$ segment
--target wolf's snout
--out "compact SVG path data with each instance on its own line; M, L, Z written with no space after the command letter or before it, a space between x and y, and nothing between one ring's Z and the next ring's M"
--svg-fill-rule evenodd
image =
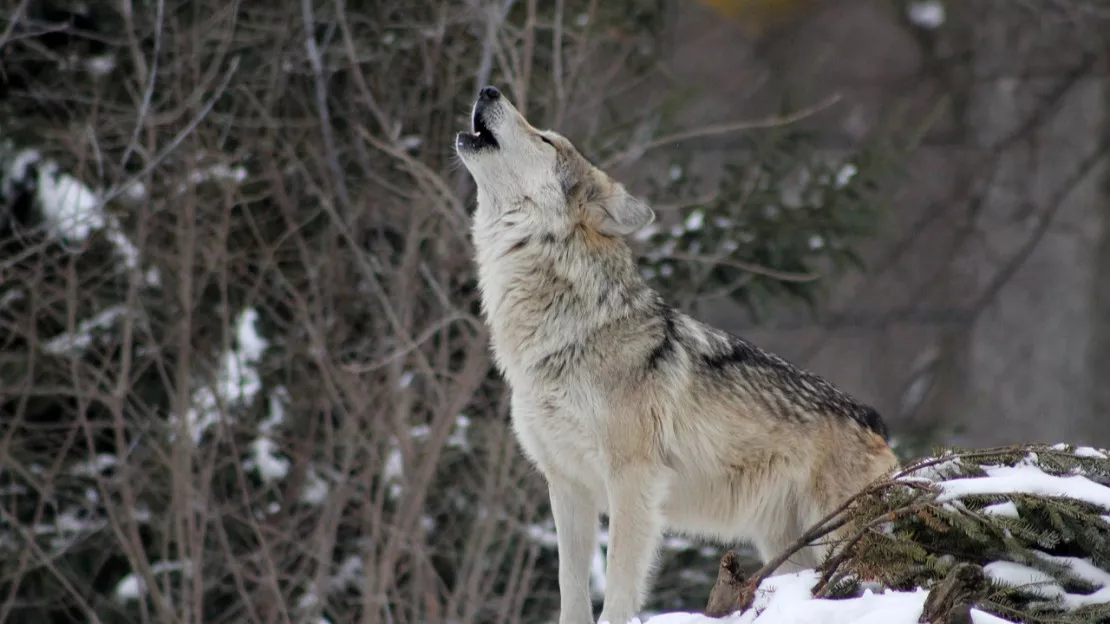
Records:
M484 86L479 92L479 101L493 102L501 97L501 92L496 88L492 86Z
M456 138L456 149L462 155L470 154L482 151L496 150L500 146L493 127L504 114L499 105L503 100L501 92L493 86L485 86L480 90L472 112L471 123L471 133L463 132L458 134Z

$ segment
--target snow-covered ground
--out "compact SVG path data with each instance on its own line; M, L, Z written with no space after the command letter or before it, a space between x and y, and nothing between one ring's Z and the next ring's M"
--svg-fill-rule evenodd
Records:
M889 591L876 594L867 589L861 597L845 599L814 599L809 591L818 579L818 574L810 569L799 573L770 577L761 584L752 609L718 619L695 613L666 613L650 617L642 624L916 624L922 612L928 592L921 590L910 592ZM972 608L972 624L1007 624L1008 621Z

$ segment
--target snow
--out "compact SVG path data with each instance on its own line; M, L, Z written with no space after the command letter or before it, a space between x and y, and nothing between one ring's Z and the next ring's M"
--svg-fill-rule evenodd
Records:
M940 0L913 0L907 7L907 15L911 22L923 28L930 29L935 29L941 26L946 20L946 11L944 6Z
M387 480L399 479L403 474L403 462L400 450L395 445L390 451L386 461L382 477Z
M265 435L270 435L279 426L284 422L285 416L285 405L289 399L288 390L284 387L279 387L269 394L269 409L267 417L260 422L258 428L260 434Z
M146 186L143 182L136 180L132 181L129 181L123 188L124 195L133 201L140 201L148 196L148 190Z
M314 506L321 505L325 501L330 490L330 487L327 481L320 477L315 468L310 466L306 472L304 485L303 485L300 497L301 502Z
M838 169L834 184L836 188L842 188L848 185L858 172L858 169L856 165L852 163L847 163Z
M633 235L633 238L638 241L646 241L658 233L660 227L656 224L651 224L641 229Z
M1060 600L1065 607L1072 610L1089 605L1110 602L1110 574L1098 568L1086 560L1066 557L1056 557L1041 555L1044 559L1069 567L1074 576L1101 588L1090 594L1080 594L1068 593L1047 573L1025 565L1006 561L993 562L984 566L984 572L991 578L1001 583L1020 588L1024 591L1051 600Z
M1049 475L1032 465L1018 465L1016 466L984 466L987 477L952 479L939 484L943 492L936 499L941 503L972 495L1020 493L1054 497L1068 497L1095 505L1110 509L1110 488L1094 482L1082 476L1076 475L1064 477Z
M985 514L1006 517L1016 518L1020 517L1016 505L1011 501L1007 501L1001 503L990 505L983 508L982 511Z
M75 242L84 242L93 230L102 229L105 225L104 216L100 208L100 201L94 192L70 174L59 173L57 163L47 161L39 166L37 180L39 200L43 215L63 238Z
M1084 446L1077 446L1072 449L1067 444L1059 443L1048 447L1053 450L1067 452L1069 452L1078 457L1093 459L1106 459L1110 458L1110 451Z
M1047 599L1061 598L1065 593L1062 587L1047 573L1025 565L1008 561L996 561L983 566L984 573L990 578L1004 584L1016 587L1022 587L1024 590Z
M1053 563L1067 567L1075 578L1083 581L1099 589L1090 594L1067 594L1064 598L1065 603L1068 607L1073 609L1088 605L1106 603L1110 602L1110 573L1096 566L1088 560L1074 557L1053 556L1042 553L1038 553L1040 557Z
M86 60L85 65L87 71L94 76L102 76L111 73L114 69L116 65L116 61L113 55L109 54L106 54L92 57Z
M530 538L539 545L554 549L557 545L557 536L553 524L549 523L545 526L537 525L532 525L528 527L528 533Z
M83 244L94 231L105 230L105 236L122 258L124 266L133 271L140 269L140 255L137 249L123 233L117 218L104 213L102 195L71 175L60 171L56 162L43 159L40 153L34 150L23 150L14 154L6 167L7 171L0 186L5 196L11 196L17 182L25 182L29 177L29 167L36 165L35 183L37 204L42 212L42 216L54 234L64 242ZM160 277L156 269L149 269L143 277L147 285L159 285Z
M260 437L252 441L250 448L253 457L243 465L248 469L256 469L264 482L271 482L285 477L288 473L290 466L289 461L277 455L277 446L270 438Z
M257 361L268 346L268 342L260 336L257 330L258 312L252 308L247 308L241 315L237 324L237 340L243 358L249 361Z
M119 602L126 602L138 599L147 593L147 588L145 580L132 573L118 582L113 593L115 598ZM191 568L188 562L167 561L169 562L156 562L151 567L151 573L155 575L181 571L188 575Z
M403 459L396 437L390 437L390 448L383 468L382 477L389 485L389 497L394 500L400 497L404 489L402 484L404 473Z
M705 215L703 211L699 210L692 210L685 221L685 231L698 231L702 229Z
M1055 556L1043 553L1036 553L1044 560L1069 567L1072 575L1080 580L1096 586L1110 587L1110 573L1084 558L1063 556Z
M114 594L117 601L124 602L131 600L136 600L145 593L145 585L140 578L133 574L130 574L117 584Z
M194 170L190 175L190 181L195 184L199 184L203 182L211 180L239 182L240 183L246 180L248 174L246 169L241 166L232 167L224 163L217 163L206 168ZM184 185L179 188L184 191Z
M93 339L92 332L96 330L104 330L114 325L116 321L128 314L125 306L119 305L107 308L94 316L80 322L73 332L66 332L52 338L42 345L43 351L56 355L78 352L88 348Z
M448 447L464 450L469 450L468 433L471 422L469 417L463 414L460 414L456 416L455 428L446 442Z
M77 476L81 476L94 477L101 474L106 470L116 465L118 462L117 458L111 454L100 454L95 456L91 459L83 462L75 462L70 469L70 474Z
M902 592L889 590L878 594L866 589L860 597L834 600L813 598L810 589L817 581L819 575L811 569L796 573L769 577L762 582L756 596L752 609L718 619L695 613L665 613L648 618L643 624L917 624L928 592L921 590ZM1010 624L1005 620L972 608L972 620L974 624Z
M1105 452L1089 447L1078 447L1074 449L1073 454L1079 457L1098 459L1106 459L1110 458Z
M192 398L192 406L186 415L187 426L194 443L198 443L205 432L222 418L221 399L229 406L249 404L262 388L261 378L256 366L268 344L259 334L256 327L258 313L252 308L246 308L236 320L236 341L238 348L229 349L223 354L215 388L206 384L195 391Z

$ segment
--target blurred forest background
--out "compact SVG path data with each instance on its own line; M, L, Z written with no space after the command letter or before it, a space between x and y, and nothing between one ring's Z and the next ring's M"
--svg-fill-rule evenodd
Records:
M0 622L544 622L557 608L555 540L542 481L520 456L508 426L507 396L491 365L477 304L467 227L474 189L451 149L480 85L498 85L537 125L555 128L656 207L661 222L636 238L646 276L680 306L831 379L881 409L907 459L941 444L976 446L1039 441L1110 445L1110 188L1108 184L1110 1L1090 0L304 0L286 2L6 0L0 20ZM669 538L651 609L697 609L704 603L722 548ZM591 584L600 599L604 538Z

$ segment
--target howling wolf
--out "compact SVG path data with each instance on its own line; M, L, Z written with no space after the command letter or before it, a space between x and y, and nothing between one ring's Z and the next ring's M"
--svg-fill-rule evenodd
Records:
M546 477L557 534L562 624L594 622L587 580L601 512L608 513L611 538L607 555L607 588L600 621L621 624L637 615L647 592L657 546L665 529L723 542L751 541L765 561L779 554L817 520L897 465L880 414L822 379L735 336L706 325L672 308L643 281L625 237L653 221L653 210L585 158L561 135L533 127L496 88L484 87L473 109L471 131L457 134L456 151L477 184L478 204L472 227L483 306L497 365L510 385L512 425L524 452ZM780 572L816 565L825 550L816 545L800 551Z

